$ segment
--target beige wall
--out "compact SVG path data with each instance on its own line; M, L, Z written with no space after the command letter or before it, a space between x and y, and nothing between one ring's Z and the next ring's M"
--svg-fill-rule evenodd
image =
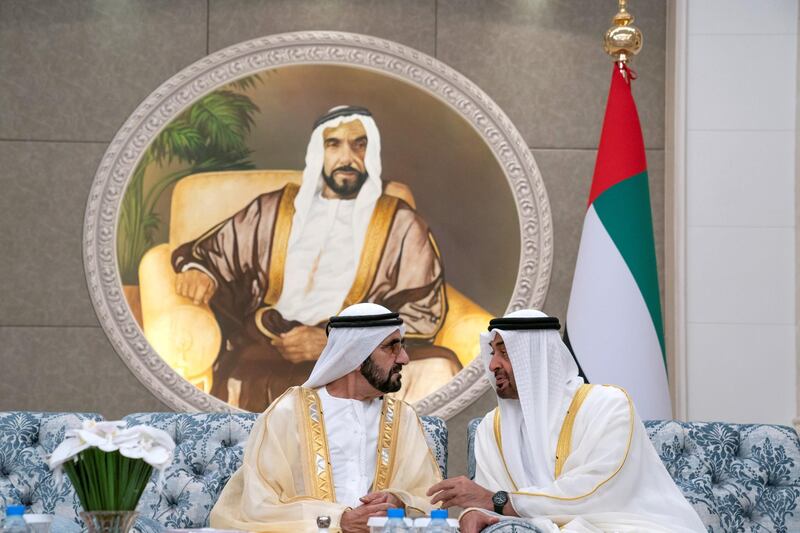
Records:
M83 212L93 175L108 143L134 107L169 76L208 53L246 39L284 31L324 29L360 32L393 40L431 54L465 74L487 92L513 120L532 149L544 177L553 211L555 252L553 274L546 311L564 317L611 68L599 45L616 2L522 0L286 1L188 0L93 2L88 1L4 0L0 5L0 195L0 351L3 368L0 410L84 410L117 417L133 411L167 409L141 385L117 356L99 326L88 297L81 259ZM663 263L663 198L665 35L665 2L638 0L629 5L645 35L645 47L635 64L639 74L635 89L648 150L659 262ZM451 421L451 474L464 472L464 424L487 409L493 401L488 396Z
M670 293L673 297L674 345L672 350L680 386L676 392L676 416L698 421L724 420L729 422L791 424L796 415L797 366L796 229L797 91L798 3L790 0L757 5L746 0L676 1L675 6L675 88L669 113L674 126L670 128L674 183L670 187L673 236ZM740 76L742 66L757 61L764 75L755 80ZM757 50L770 49L768 61L762 61ZM763 394L763 390L777 390L782 394Z

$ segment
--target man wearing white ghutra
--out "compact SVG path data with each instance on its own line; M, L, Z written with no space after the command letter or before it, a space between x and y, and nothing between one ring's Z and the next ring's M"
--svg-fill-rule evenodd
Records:
M533 309L490 320L488 332L481 335L482 360L498 397L498 407L486 415L477 428L475 439L476 476L474 482L464 477L446 480L430 488L432 503L467 508L460 518L462 533L477 533L487 525L514 517L522 517L543 532L705 532L703 523L673 481L654 449L627 393L616 386L586 384L579 374L578 365L559 336L559 320Z
M349 307L328 322L328 341L308 380L302 386L290 388L259 417L252 430L246 446L243 463L225 487L211 513L210 522L213 528L279 532L317 532L316 516L331 517L331 531L360 532L367 530L366 523L371 516L384 516L389 507L404 507L408 513L427 514L432 507L425 495L427 488L441 480L440 470L428 447L421 425L412 406L387 394L400 390L402 369L409 361L403 344L404 324L398 314L376 304L361 303Z

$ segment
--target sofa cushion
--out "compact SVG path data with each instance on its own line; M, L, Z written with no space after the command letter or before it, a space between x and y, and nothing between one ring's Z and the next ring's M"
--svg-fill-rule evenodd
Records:
M468 457L467 474L470 479L474 479L476 471L476 464L474 446L476 430L482 419L483 418L474 418L468 423L467 432L467 451Z
M800 531L800 511L797 507L800 496L800 441L794 429L777 425L740 424L667 421L646 421L645 426L651 441L670 474L687 499L692 504L709 531L717 532L740 531L766 531L783 532ZM475 478L474 434L481 418L475 418L468 425L468 476ZM487 528L483 532L509 532L514 523L508 523Z
M796 507L800 498L800 442L794 429L785 426L667 421L647 421L645 425L655 448L671 475L710 531L770 531L779 532L800 531L800 513Z
M443 478L447 478L447 460L448 432L446 422L442 418L434 416L421 416L420 418L425 435L426 440L437 463L441 471Z
M150 518L169 528L194 528L207 527L209 514L220 493L230 477L241 465L245 444L258 413L136 413L123 418L130 425L146 424L164 430L175 440L176 446L173 462L165 471L160 485L155 472L137 507L143 518ZM427 441L442 471L446 473L447 428L443 420L436 417L421 417Z
M71 483L65 474L62 478L62 483L57 483L47 464L47 458L64 438L67 429L80 428L84 420L102 420L99 414L24 412L1 412L0 417L0 499L3 509L9 505L24 505L28 512L54 514L72 521L77 524L82 524L77 513L81 510L79 501Z
M124 417L129 426L144 424L166 431L175 442L176 446L172 463L165 471L161 480L155 472L144 492L137 508L143 517L152 518L164 526L174 528L194 528L207 526L209 514L220 492L230 477L241 464L244 446L252 426L258 415L254 413L137 413Z

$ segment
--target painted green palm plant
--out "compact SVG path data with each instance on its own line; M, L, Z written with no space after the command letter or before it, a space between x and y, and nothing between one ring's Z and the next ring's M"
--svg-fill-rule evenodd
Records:
M119 223L117 245L118 263L123 284L138 284L138 266L145 252L155 244L155 236L162 222L155 208L161 196L182 178L194 173L254 168L249 158L251 153L246 144L246 137L254 123L254 115L259 110L249 97L239 92L254 87L260 79L255 75L234 82L201 98L168 124L151 143L135 169L123 199ZM176 162L183 168L162 176L154 183L145 186L145 173L150 165L166 165Z

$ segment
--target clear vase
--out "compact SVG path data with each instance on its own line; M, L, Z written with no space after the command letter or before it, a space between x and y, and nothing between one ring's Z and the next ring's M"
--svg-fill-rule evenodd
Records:
M126 533L131 530L138 514L138 511L83 511L80 515L86 526L89 533Z

